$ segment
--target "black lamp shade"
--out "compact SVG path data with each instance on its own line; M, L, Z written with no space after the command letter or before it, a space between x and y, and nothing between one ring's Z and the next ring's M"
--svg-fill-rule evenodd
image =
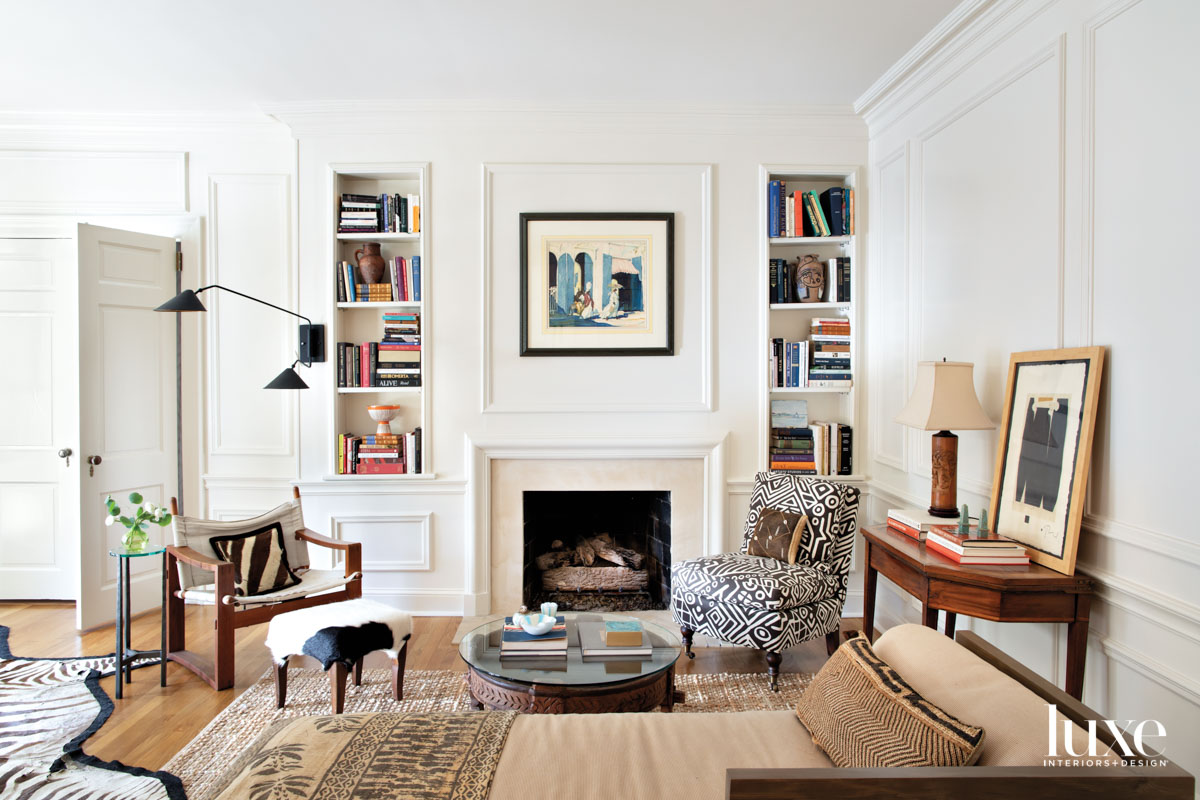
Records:
M207 310L194 291L189 289L185 289L175 297L159 306L155 310L161 312L202 312Z
M284 370L263 388L267 389L296 390L309 388L293 368L289 367Z

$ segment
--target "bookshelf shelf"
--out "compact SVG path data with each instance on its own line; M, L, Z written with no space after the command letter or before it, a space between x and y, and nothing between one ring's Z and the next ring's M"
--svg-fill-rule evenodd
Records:
M410 241L415 242L419 242L421 238L421 233L340 233L335 235L338 241L359 242L377 241L400 242Z
M772 404L791 400L792 407L805 405L814 445L826 444L830 473L836 473L839 466L851 474L823 474L820 478L849 482L866 480L858 466L865 451L857 387L859 382L861 319L859 308L862 268L855 235L842 234L834 216L850 211L848 191L861 183L859 166L819 167L792 165L765 165L760 168L760 321L755 353L761 366L759 430L759 468L771 469L773 448L788 462L805 451L804 446L784 440L806 436L772 432ZM848 363L852 378L847 388L805 387L815 351L822 350L826 357ZM820 302L794 302L806 289L797 289L798 263L810 253L823 265L826 280ZM820 223L838 236L771 236L772 232L799 232L799 224L808 233ZM783 364L792 370L786 382L802 385L778 386L783 375L777 355L788 354ZM784 182L774 197L781 202L773 212L772 181ZM823 210L819 215L802 194L811 193ZM840 188L847 199L844 210L834 199ZM811 339L818 332L825 338L835 334L846 338ZM862 217L862 207L856 207L854 216ZM827 320L818 331L817 320ZM773 216L780 221L773 231ZM849 441L842 439L849 428Z
M428 292L431 285L428 246L429 170L427 163L398 163L390 164L330 164L328 231L332 317L329 346L334 367L329 385L332 399L328 434L329 452L325 480L347 483L399 483L432 479L429 382L431 357ZM386 266L382 282L393 285L381 295L416 299L347 302L346 282L353 279L359 296L366 296L361 273L339 266L345 263L356 265L355 252L366 242L378 242ZM399 436L404 468L413 472L367 474L367 470L393 469L392 456L369 456L371 440L360 438L375 435L377 426L366 407L381 404L399 406L398 414L390 423L392 432ZM419 232L339 233L338 223L344 210L383 209L392 227L404 228L404 218L391 212L417 207L408 220L419 219ZM339 383L372 383L375 365L420 368L421 386L338 386ZM415 334L419 349L384 347L386 326L396 336L386 339L393 343ZM343 207L343 195L358 195L347 199L348 206ZM361 372L349 368L361 362ZM364 472L349 471L361 464ZM397 315L385 321L384 314Z

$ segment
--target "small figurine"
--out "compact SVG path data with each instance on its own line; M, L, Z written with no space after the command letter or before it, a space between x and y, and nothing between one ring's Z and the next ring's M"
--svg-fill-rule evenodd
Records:
M988 529L988 514L986 508L980 511L979 525L978 529L980 534L986 534L990 532Z
M805 303L822 302L826 281L825 266L815 254L803 255L797 265L795 274L797 295L799 296L799 302Z
M969 534L969 514L968 505L964 503L961 507L958 529L958 533L964 535Z

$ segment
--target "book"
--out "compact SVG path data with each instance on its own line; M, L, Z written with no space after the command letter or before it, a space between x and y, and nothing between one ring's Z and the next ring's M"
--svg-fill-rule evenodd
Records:
M822 211L821 204L815 192L810 191L806 193L807 195L809 204L812 209L815 221L814 228L820 231L819 235L824 236L828 236L832 235L830 226Z
M614 657L627 659L631 657L649 656L653 654L652 647L649 640L642 630L641 645L632 647L609 647L604 642L605 621L579 621L575 626L578 632L581 654L585 657Z
M937 545L960 555L974 555L998 558L1019 558L1027 556L1026 548L1015 542L1002 542L995 546L975 546L959 544L945 538L935 530L931 530L927 535L926 543L932 541Z
M640 647L642 643L642 626L639 620L605 620L604 625L604 642L607 647Z
M993 548L1013 548L1024 549L1020 543L991 531L980 535L977 524L972 524L966 534L960 533L956 524L932 524L928 531L957 546Z
M822 211L830 230L830 235L838 236L846 234L843 222L843 187L831 187L820 194L819 199Z
M927 539L925 543L927 551L935 553L955 563L966 565L1011 566L1024 566L1030 563L1027 555L1016 557L997 557L990 553L974 554L959 554L941 545L935 540Z
M889 520L893 519L923 532L927 532L933 524L945 524L946 518L934 516L925 511L909 508L893 508L888 510L887 515Z
M768 185L768 237L773 238L781 237L781 223L780 218L781 196L783 192L783 182L776 180L771 180Z
M565 617L559 616L554 627L547 633L535 636L527 633L518 625L514 624L511 617L506 617L502 629L500 646L502 655L506 653L529 652L545 655L560 653L566 655L568 640Z

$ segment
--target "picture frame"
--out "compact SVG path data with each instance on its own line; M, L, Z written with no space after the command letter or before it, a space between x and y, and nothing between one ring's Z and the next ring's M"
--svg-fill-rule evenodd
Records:
M674 212L527 212L520 215L520 356L674 356Z
M1105 350L1104 346L1023 352L1011 355L989 515L996 533L1024 544L1031 561L1068 575L1074 574L1102 377Z

